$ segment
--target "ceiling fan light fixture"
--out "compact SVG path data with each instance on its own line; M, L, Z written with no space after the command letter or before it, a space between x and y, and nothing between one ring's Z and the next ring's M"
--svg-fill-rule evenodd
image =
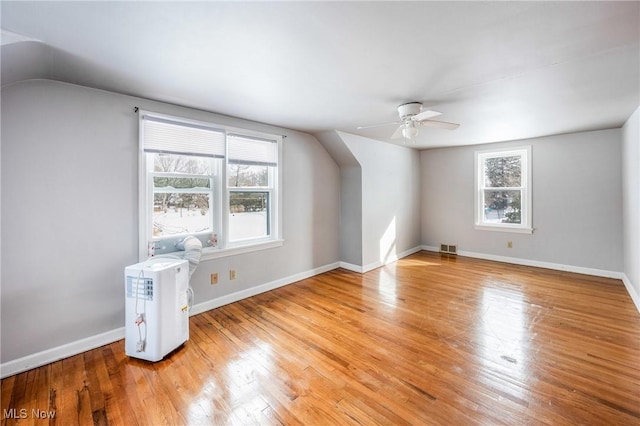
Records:
M410 121L407 122L402 130L402 136L406 139L410 140L416 137L418 133L418 130L414 122L410 120Z
M415 139L419 132L418 127L429 127L453 130L459 127L459 124L433 120L432 118L443 114L437 111L423 109L421 103L417 102L408 102L397 107L399 117L399 121L363 126L359 126L358 130L381 126L392 125L398 125L394 133L392 134L391 139L396 140L398 139L411 140L415 143Z

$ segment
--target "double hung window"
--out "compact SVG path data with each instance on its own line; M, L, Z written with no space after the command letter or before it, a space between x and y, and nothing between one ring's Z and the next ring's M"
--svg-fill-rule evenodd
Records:
M175 251L175 243L188 235L196 236L202 241L206 253L212 256L229 254L234 249L252 247L259 249L261 245L279 240L279 156L282 137L140 111L140 258L146 258L149 254Z
M527 233L532 233L531 196L531 147L525 147L500 151L476 152L476 204L475 225L477 229Z
M275 187L277 167L277 144L274 140L245 136L237 134L228 134L228 141L227 184L229 203L229 213L228 220L229 240L232 244L249 239L267 238L272 234L271 223L271 211L270 206L275 197Z

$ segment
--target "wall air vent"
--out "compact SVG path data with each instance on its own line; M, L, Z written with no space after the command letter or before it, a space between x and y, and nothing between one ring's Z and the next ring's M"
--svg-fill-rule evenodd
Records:
M457 253L457 245L443 244L441 244L440 249L440 251L441 253L450 254L456 255Z

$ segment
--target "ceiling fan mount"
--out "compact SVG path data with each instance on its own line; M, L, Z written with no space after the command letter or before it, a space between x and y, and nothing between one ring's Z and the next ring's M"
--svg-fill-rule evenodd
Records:
M408 140L412 140L418 135L418 126L431 127L455 130L460 124L431 120L431 118L441 115L442 113L435 111L423 109L422 103L418 102L408 102L398 106L397 109L400 120L395 122L379 124L367 126L361 126L357 129L363 129L367 128L394 124L399 126L391 137L393 139L403 138Z
M418 102L410 102L401 105L397 107L397 109L399 116L402 120L409 119L414 116L418 114L422 111L422 104Z

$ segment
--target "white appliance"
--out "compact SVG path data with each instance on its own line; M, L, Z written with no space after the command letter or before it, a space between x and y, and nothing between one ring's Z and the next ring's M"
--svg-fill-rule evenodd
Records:
M187 260L157 257L125 268L125 351L126 355L150 361L158 361L189 339L189 313L188 300L189 278L189 265Z

